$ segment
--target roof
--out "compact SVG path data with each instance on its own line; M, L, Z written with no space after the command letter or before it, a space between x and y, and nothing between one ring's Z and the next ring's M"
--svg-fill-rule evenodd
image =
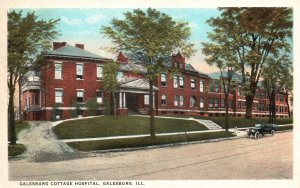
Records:
M146 79L138 78L128 78L124 77L120 86L120 88L125 89L132 89L145 90L149 90L150 88L150 86L147 80ZM154 90L158 90L158 88L154 86L153 87Z
M144 66L137 64L131 63L127 63L129 64L121 64L119 70L124 71L131 71L139 73L146 73L146 71L144 67Z
M221 73L219 72L212 72L214 73L209 73L208 76L212 79L220 79ZM236 73L236 74L233 75L232 80L237 82L240 83L242 79L241 76L242 75L240 75ZM223 75L225 77L227 77L227 72L224 72Z
M42 52L43 55L45 56L62 57L67 57L84 59L99 60L111 60L107 58L106 58L79 48L66 44L66 45L55 50L51 51Z

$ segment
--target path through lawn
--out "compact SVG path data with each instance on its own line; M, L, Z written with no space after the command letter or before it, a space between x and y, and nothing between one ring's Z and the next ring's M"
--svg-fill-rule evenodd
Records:
M24 155L28 160L38 162L52 161L56 161L70 159L79 157L84 154L76 152L65 143L56 139L51 129L51 122L31 122L31 128L23 130L19 133L18 137L19 142L26 146L26 151Z

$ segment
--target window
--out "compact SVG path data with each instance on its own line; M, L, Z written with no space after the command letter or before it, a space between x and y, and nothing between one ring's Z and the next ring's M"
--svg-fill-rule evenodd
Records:
M174 106L178 106L178 96L176 94L174 97Z
M120 70L117 74L117 80L120 81L122 80L124 75L122 71L121 73Z
M78 90L77 93L77 102L79 103L83 103L84 101L84 91L80 90Z
M195 89L195 78L191 78L191 88L194 89Z
M214 103L214 99L209 99L209 107L212 108L213 108Z
M176 61L174 64L175 68L179 67L178 66L178 63Z
M161 75L161 86L166 86L166 75L167 74L163 73Z
M241 106L241 101L238 101L238 109L239 109L243 108Z
M184 88L184 78L185 77L181 76L179 78L179 84L180 88Z
M181 63L179 65L181 70L182 68L183 70L183 64Z
M204 108L204 98L202 96L200 99L200 108Z
M173 84L174 88L178 88L178 78L175 74L173 77Z
M181 95L179 98L180 100L180 106L184 106L184 96Z
M219 86L220 85L216 83L214 86L214 91L217 93L219 93L219 88L220 90Z
M204 92L204 81L200 81L200 92Z
M62 79L62 64L60 63L55 63L55 79Z
M215 100L215 104L214 107L218 108L219 106L219 99L216 98Z
M55 90L55 103L62 103L63 102L62 97L63 99L63 91L61 90Z
M190 107L195 107L196 101L196 100L195 96L191 96L190 99Z
M103 92L99 91L96 91L96 97L97 103L102 104L103 102Z
M101 80L103 77L103 67L101 66L97 66L97 80Z
M147 95L144 95L144 103L145 105L149 105L149 95L145 94Z
M164 105L168 104L167 103L167 98L165 94L162 94L161 100L161 104Z
M83 64L76 64L76 79L81 80L83 79Z
M225 99L221 99L221 107L224 108L225 108Z

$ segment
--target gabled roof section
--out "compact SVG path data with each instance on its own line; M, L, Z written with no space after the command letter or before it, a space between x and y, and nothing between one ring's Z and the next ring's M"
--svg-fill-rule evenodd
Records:
M121 64L119 69L122 71L129 71L127 72L133 71L133 72L145 74L146 72L146 68L145 70L144 66L137 64L131 63L127 63L129 64Z
M219 72L212 72L214 73L209 73L208 76L212 79L220 79L221 73ZM232 80L238 83L241 83L242 79L240 74L235 73L232 78ZM223 75L225 77L227 77L227 72L224 72Z
M149 90L150 88L150 86L148 82L144 79L133 79L126 82L123 82L120 86L120 88L125 89L130 89L145 90ZM158 88L154 86L153 87L154 90L158 90Z
M87 51L80 48L76 47L66 44L66 45L57 49L52 51L42 52L42 53L44 56L53 57L74 58L83 59L98 60L107 61L112 60Z

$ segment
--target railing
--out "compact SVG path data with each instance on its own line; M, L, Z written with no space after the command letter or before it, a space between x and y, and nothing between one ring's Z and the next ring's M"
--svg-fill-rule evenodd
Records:
M25 106L24 110L27 111L40 111L41 109L41 105L28 105L26 106Z

